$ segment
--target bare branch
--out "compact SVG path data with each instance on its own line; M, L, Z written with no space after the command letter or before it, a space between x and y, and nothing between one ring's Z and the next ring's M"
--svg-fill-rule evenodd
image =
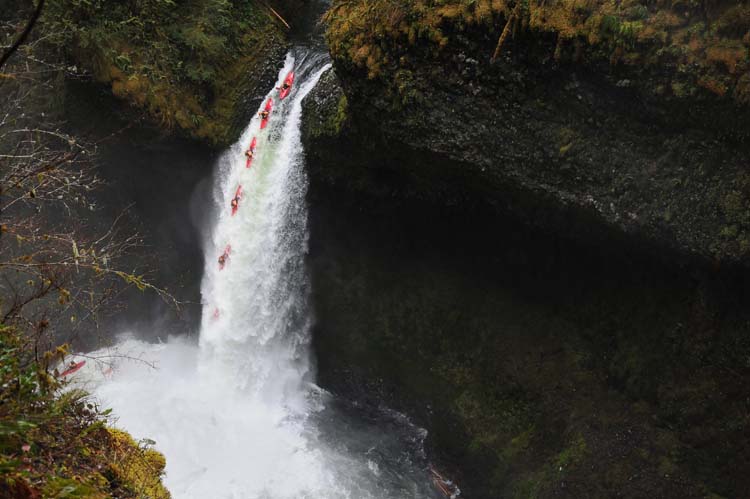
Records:
M40 15L46 0L40 0L31 18L23 31L19 37L3 55L0 59L0 70L2 67L10 57L24 42L29 35Z

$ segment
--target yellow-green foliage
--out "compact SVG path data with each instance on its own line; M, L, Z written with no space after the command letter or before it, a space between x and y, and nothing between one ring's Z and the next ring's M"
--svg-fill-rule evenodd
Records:
M91 469L70 469L70 476L51 476L41 491L44 498L57 498L106 499L114 497L125 497L141 499L170 499L170 494L160 481L166 464L164 456L153 449L145 449L140 447L128 433L114 429L107 429L108 437L104 452L99 454L98 468L102 471ZM97 450L83 448L82 452L88 456Z
M335 113L329 113L326 121L324 125L324 131L334 137L340 133L348 115L347 113L348 109L348 102L346 96L342 94L339 99L336 108Z
M280 29L268 9L259 4L226 0L144 0L136 2L108 2L104 0L52 0L48 5L44 21L56 35L53 41L69 50L73 58L90 69L99 81L110 84L114 95L127 100L143 109L165 128L179 128L196 137L219 143L227 141L235 110L237 91L252 73L252 68L268 51L269 44L283 43Z
M122 499L169 499L169 492L160 484L166 461L158 452L138 445L126 432L105 428L108 411L101 411L82 390L61 390L62 384L51 374L67 353L64 346L39 356L32 343L14 327L0 326L0 402L0 498L71 498L102 499L116 497Z
M51 479L42 490L42 496L46 498L58 498L103 499L107 499L110 495L102 491L107 489L107 482L102 475L95 473L91 476L85 477L68 478L56 477Z
M557 455L554 463L558 470L574 466L582 460L588 451L586 442L583 436L579 434L575 436L566 448Z
M155 450L140 448L130 435L122 431L114 429L108 429L112 439L113 458L110 468L117 480L138 497L146 497L150 499L169 499L170 495L161 482L161 475L163 474L166 463L164 456Z
M372 2L335 2L325 18L329 26L327 37L331 52L337 57L346 57L355 64L367 69L369 77L376 78L385 65L396 60L397 53L390 56L387 51L401 44L411 46L424 41L440 50L448 45L449 39L442 30L450 24L461 26L476 24L492 24L498 14L502 14L505 3L500 0L478 0L469 2L379 0ZM387 40L394 41L396 45L387 44Z
M750 101L750 5L719 0L705 11L700 2L624 0L522 0L512 24L514 34L520 31L555 34L557 38L556 59L569 52L574 62L585 55L580 47L587 47L589 56L608 58L613 65L661 69L667 66L680 68L678 85L688 85L687 93L692 94L700 87L720 96L730 95L742 104ZM439 55L449 45L456 34L469 30L483 30L497 38L518 4L510 0L336 0L325 18L328 25L327 37L332 54L341 61L347 61L366 70L370 78L381 76L387 67L389 75L398 67L403 69L407 51L418 45L425 54ZM671 88L671 83L659 88ZM491 52L483 55L489 60Z

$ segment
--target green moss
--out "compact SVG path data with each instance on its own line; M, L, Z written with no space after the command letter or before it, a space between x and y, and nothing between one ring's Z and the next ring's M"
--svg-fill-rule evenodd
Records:
M567 127L561 127L557 132L558 137L559 153L560 156L563 157L568 153L578 139L578 134L573 130Z
M479 392L477 386L472 390L464 391L455 401L454 410L467 427L472 437L471 444L476 450L483 446L490 446L502 448L517 438L522 438L533 430L531 409L525 401L514 398L509 394L491 394Z
M341 92L337 92L334 94L326 96L325 102L319 103L307 100L304 107L314 106L315 119L305 119L303 125L306 128L305 133L315 138L326 137L338 137L345 127L348 119L348 101L346 95ZM323 78L320 86L325 87L329 82L324 79L335 77L333 72L328 72Z
M224 0L199 0L178 6L171 0L153 0L113 3L102 0L70 3L56 0L48 4L44 20L51 32L58 33L51 39L67 50L75 61L92 71L98 80L111 86L114 95L126 100L145 111L164 128L174 128L214 144L225 144L233 139L235 117L242 92L262 71L252 71L279 46L284 44L282 32L270 13L262 5Z
M78 479L56 477L49 481L42 491L43 497L51 499L72 499L76 498L85 499L103 499L108 496L100 490L101 484L95 485L85 483ZM103 479L99 474L99 478Z
M534 434L534 428L532 427L514 437L513 437L503 451L503 457L507 460L511 460L527 450L531 444L531 440Z
M151 499L169 499L170 495L161 482L161 476L164 471L166 464L164 456L153 449L141 448L132 438L129 434L119 430L109 429L109 433L112 437L113 458L110 467L113 477L123 488L139 495L144 495Z
M100 499L115 497L126 499L169 499L169 494L161 483L165 462L162 455L150 449L142 449L124 432L106 429L107 411L101 411L81 389L60 391L61 385L51 373L67 352L64 346L38 356L31 343L24 342L15 328L0 326L0 384L10 388L0 392L0 497L41 497L54 499L75 498Z
M705 90L717 96L731 98L741 104L749 100L750 63L745 20L750 18L750 7L727 1L719 1L706 11L699 2L675 3L668 5L648 6L639 2L621 2L610 0L587 4L571 0L553 2L530 0L515 11L515 3L502 0L479 0L468 2L461 0L422 0L411 2L336 0L325 18L328 24L327 37L332 54L340 63L366 70L369 79L379 78L390 83L399 98L414 99L408 93L418 88L398 75L413 68L412 59L439 59L460 43L464 33L498 38L509 19L519 17L512 25L514 37L520 30L539 38L550 32L556 36L555 59L563 59L565 45L576 47L572 58L574 63L608 61L613 65L625 65L637 76L643 75L642 90L659 95L655 90L671 84L675 97L684 98ZM471 56L483 60L493 55L489 51Z
M565 449L556 456L554 464L560 472L581 462L585 457L589 449L583 436L579 434L572 441Z
M337 110L332 122L331 127L336 135L340 132L347 118L348 102L346 96L342 94L338 101Z
M688 97L694 93L694 87L691 86L683 82L676 81L671 83L671 87L672 93L675 97L682 98Z

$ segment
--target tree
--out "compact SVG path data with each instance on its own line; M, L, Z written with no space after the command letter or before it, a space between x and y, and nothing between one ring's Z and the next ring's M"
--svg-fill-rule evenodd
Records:
M143 269L124 269L124 257L142 244L140 237L123 223L127 209L104 226L91 215L98 209L93 195L103 183L96 173L97 144L102 140L71 135L66 129L59 99L66 75L79 73L66 65L55 46L47 43L53 33L30 29L44 2L40 1L33 13L15 9L16 19L0 19L0 43L6 47L0 74L0 497L28 498L66 494L78 497L137 497L144 486L157 491L153 497L169 497L158 480L163 468L163 458L105 427L107 411L103 411L80 390L65 390L56 370L70 351L65 343L75 340L82 330L96 330L101 315L111 312L120 294L128 288L151 289L177 306L172 296L148 283ZM136 477L124 473L135 461L149 465Z
M96 173L97 142L92 139L74 136L67 132L58 101L65 75L76 70L67 66L55 47L44 42L52 36L39 26L26 45L8 44L19 49L7 61L0 76L0 325L16 327L24 331L33 349L39 352L53 349L61 342L73 341L83 328L97 328L101 314L111 312L124 289L134 286L142 290L151 289L176 306L176 300L148 282L144 269L123 269L123 258L142 243L138 234L127 230L123 213L105 226L92 222L92 215L97 209L93 194L103 183ZM3 24L0 39L12 40L25 20L21 13L16 21ZM40 2L34 11L32 20L39 16ZM26 21L25 35L33 22Z
M45 0L39 0L37 5L25 27L13 44L10 45L0 57L0 70L7 61L20 46L25 42L39 18L40 15L44 7Z

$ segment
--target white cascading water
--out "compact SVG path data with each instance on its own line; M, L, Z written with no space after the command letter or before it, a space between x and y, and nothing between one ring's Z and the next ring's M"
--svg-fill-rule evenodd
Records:
M302 403L297 397L305 392L301 384L307 371L308 316L306 308L307 280L303 262L307 247L306 184L299 127L302 100L314 86L327 65L320 67L319 56L295 65L291 54L280 74L280 82L290 71L295 70L298 88L285 101L277 99L278 91L271 91L275 104L267 129L260 130L260 119L256 116L236 144L225 153L219 162L216 195L219 211L213 234L206 248L206 261L202 291L204 309L200 341L201 350L200 367L202 376L217 383L228 384L260 402L275 406ZM244 152L254 136L257 140L256 154L250 169L246 169ZM238 186L242 186L243 194L237 214L231 216L230 203ZM216 258L231 244L231 253L224 269L220 269Z
M297 50L298 57L288 56L276 86L293 69L297 77L291 96L280 102L274 89L274 109L267 129L260 131L258 116L252 120L239 141L220 158L215 175L215 223L205 247L205 271L202 286L203 314L199 345L187 339L171 338L166 343L152 344L126 338L115 348L92 353L90 357L110 357L114 369L105 369L91 361L78 377L103 404L114 409L118 425L138 438L151 438L167 459L165 482L175 499L221 498L254 499L434 497L424 464L415 463L413 451L404 450L398 438L363 424L353 423L326 406L332 399L314 385L308 367L309 343L308 282L304 262L307 245L306 180L299 127L302 101L327 67L325 56L313 51ZM244 152L254 135L258 141L252 169L245 169ZM229 203L240 183L244 192L237 214L232 217ZM424 433L412 427L405 433L420 453ZM223 270L219 269L217 258L230 243L232 252ZM387 422L392 435L404 426L396 415Z

